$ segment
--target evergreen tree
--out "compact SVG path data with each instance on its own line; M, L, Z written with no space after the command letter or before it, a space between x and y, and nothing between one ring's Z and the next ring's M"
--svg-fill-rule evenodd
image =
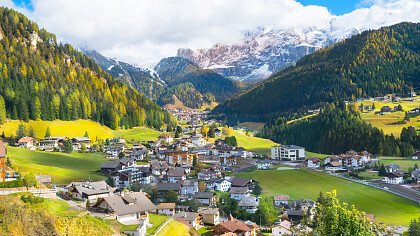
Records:
M4 100L2 96L0 96L0 125L4 124L6 120L6 105Z
M18 140L22 138L23 137L27 136L27 132L26 127L24 124L20 123L17 128L16 135L16 139Z
M50 137L51 137L51 131L49 125L46 130L45 137L44 135L45 138Z
M73 151L73 146L71 140L67 139L65 141L64 139L63 146L63 151L67 153L72 153Z
M84 136L84 137L89 138L88 132L86 130Z
M32 126L30 126L28 130L28 136L34 138L32 139L36 139L36 132Z
M416 219L411 220L408 231L408 236L416 236L420 235L420 218Z

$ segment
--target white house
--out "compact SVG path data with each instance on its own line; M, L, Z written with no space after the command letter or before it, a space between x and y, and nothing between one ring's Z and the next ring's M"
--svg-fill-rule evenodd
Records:
M313 169L320 168L320 159L315 157L311 157L313 158L309 158L305 160L305 165L309 168Z
M274 198L274 202L275 206L279 206L281 205L288 204L289 197L286 195L275 195Z
M412 160L419 160L420 158L420 151L415 152L412 156Z
M266 160L260 160L256 162L257 165L257 169L266 170L271 169L272 167L272 163L270 161Z
M175 212L176 204L174 203L159 203L157 206L157 214L168 215L166 216L171 216L175 215L176 211Z
M22 148L32 148L34 145L33 141L34 141L32 137L23 137L18 140L18 146Z
M332 161L334 162L330 162L325 165L325 170L334 172L341 171L345 171L346 169L347 168L343 167L341 163L337 161Z
M399 173L387 173L387 175L383 177L382 176L382 181L386 183L393 184L401 184L405 181L403 179L403 175Z
M305 158L305 149L302 147L294 145L283 145L279 146L275 146L271 148L271 157L272 159L289 160L289 161L304 160Z
M214 181L214 190L221 191L221 192L225 192L229 191L229 190L231 186L231 182L225 179L219 179Z
M105 181L99 181L95 182L72 182L69 186L68 184L67 188L71 194L72 198L74 198L80 200L88 200L93 203L94 202L99 198L109 197L112 193L112 189L107 185Z
M231 187L230 191L230 198L232 198L238 201L239 201L246 197L250 195L248 187Z
M247 212L253 214L257 211L259 203L259 199L255 197L249 196L242 198L239 202L239 204L238 204L240 208L245 210Z
M98 204L98 208L104 211L116 214L115 215L115 218L118 222L123 223L137 221L144 221L148 224L148 211L155 211L156 207L147 197L143 192L134 192L129 194L119 195L103 198L103 200Z
M292 223L291 222L287 220L283 220L280 224L276 225L273 227L272 228L272 235L275 236L292 235L292 230L291 232L292 227Z

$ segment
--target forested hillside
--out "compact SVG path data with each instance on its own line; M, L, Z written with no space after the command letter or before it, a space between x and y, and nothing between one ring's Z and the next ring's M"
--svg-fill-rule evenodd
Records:
M217 102L224 101L231 97L240 91L238 83L230 79L224 77L210 70L205 70L200 68L187 59L176 57L170 57L161 60L156 66L155 69L160 78L165 81L168 86L172 87L187 82L193 85L195 89L203 95L210 94L214 96Z
M175 97L181 101L187 107L191 108L198 109L207 104L209 104L215 100L214 96L209 93L203 95L195 89L194 85L188 82L185 83L181 83L169 89L166 93L161 96L157 102L162 105L169 104L174 104Z
M373 31L367 31L336 44L316 52L301 59L297 64L275 74L266 81L258 85L234 99L223 104L216 108L214 112L218 117L226 118L232 123L247 121L261 121L274 120L279 114L289 117L304 114L308 108L317 108L329 103L347 100L352 101L359 97L373 97L393 93L408 95L411 90L420 88L420 23L401 23L396 25Z
M123 82L129 86L144 94L149 98L153 100L157 100L162 94L165 91L166 87L159 79L156 75L152 75L148 70L137 67L128 63L109 58L106 57L94 50L82 49L82 52L93 59L101 68L110 74L116 79Z
M415 149L420 148L420 135L417 134L414 127L404 128L402 131L400 140L392 135L386 135L380 130L361 120L359 113L352 111L347 111L344 104L342 103L336 107L333 105L326 107L319 115L288 124L285 118L279 118L275 123L264 128L261 135L276 142L284 144L295 144L303 146L310 151L328 154L340 154L352 149L356 151L369 151L369 153L390 156L402 156L406 157L412 155Z
M1 113L12 119L28 120L33 119L51 120L58 119L64 120L91 119L106 125L114 129L121 126L128 127L146 125L159 128L165 123L175 122L170 114L162 110L158 105L135 90L128 87L124 84L115 80L107 73L102 70L94 61L75 49L70 45L58 42L56 36L43 29L39 29L35 23L30 21L23 15L7 8L0 8L0 94L5 102L5 106L0 106Z

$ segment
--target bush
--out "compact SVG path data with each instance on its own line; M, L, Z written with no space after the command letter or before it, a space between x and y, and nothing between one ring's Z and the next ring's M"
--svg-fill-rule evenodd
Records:
M44 198L36 196L34 196L31 194L27 195L25 195L21 196L21 200L26 203L28 203L32 205L33 204L38 204L44 202Z
M21 179L16 179L18 180L4 182L0 182L0 188L12 188L23 187L24 185L23 180Z

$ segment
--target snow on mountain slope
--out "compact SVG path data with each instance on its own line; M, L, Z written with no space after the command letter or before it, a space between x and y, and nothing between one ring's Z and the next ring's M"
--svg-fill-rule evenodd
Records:
M211 69L224 76L229 77L245 82L256 82L267 78L271 73L285 68L296 63L302 57L328 45L342 40L360 32L356 29L348 32L337 32L326 29L309 28L301 29L297 28L285 30L279 30L268 28L259 28L254 31L244 31L242 41L239 43L229 45L217 44L210 48L193 50L186 48L178 49L177 56L187 58L203 68Z

